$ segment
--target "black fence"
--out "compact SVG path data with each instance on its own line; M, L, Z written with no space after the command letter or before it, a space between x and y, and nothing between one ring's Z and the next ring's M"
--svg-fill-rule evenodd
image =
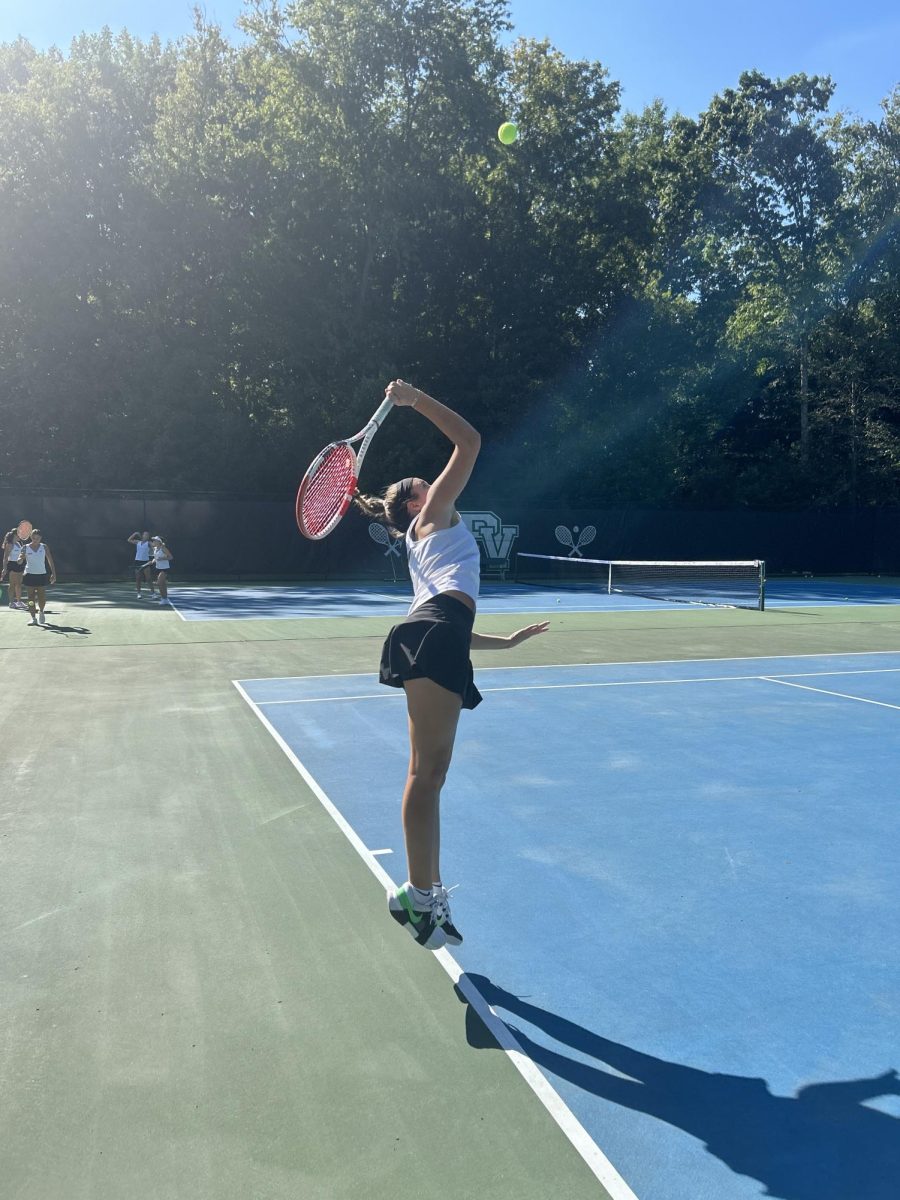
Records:
M382 529L352 511L330 537L314 544L298 535L291 499L155 495L151 493L35 493L0 489L0 523L5 531L24 517L40 528L55 557L61 582L128 579L134 554L126 539L137 530L162 535L173 553L173 579L208 580L393 579L407 575L403 546L389 542ZM797 572L900 574L900 510L715 511L623 509L586 510L498 509L462 509L464 518L480 542L485 570L502 576L512 565L516 552L627 559L765 559L769 574Z

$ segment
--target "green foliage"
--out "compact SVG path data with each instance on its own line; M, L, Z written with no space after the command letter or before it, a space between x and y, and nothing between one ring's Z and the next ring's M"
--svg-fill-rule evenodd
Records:
M472 497L580 505L635 503L709 506L900 503L898 180L900 176L900 91L887 99L879 124L828 116L831 80L797 75L779 81L749 71L694 121L655 105L640 113L621 113L618 87L601 63L568 59L547 42L504 42L510 23L501 0L249 0L239 43L199 17L191 36L168 46L105 33L77 38L66 53L38 51L22 40L0 47L0 471L4 483L85 487L147 487L289 494L305 462L324 440L353 431L374 407L388 378L406 376L463 409L485 433ZM421 422L398 420L368 459L372 482L436 469L446 448ZM501 120L515 120L522 137L509 148L495 138Z

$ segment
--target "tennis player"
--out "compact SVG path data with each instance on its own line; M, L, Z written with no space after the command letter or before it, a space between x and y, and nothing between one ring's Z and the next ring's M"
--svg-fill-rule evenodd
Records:
M406 693L411 757L403 795L402 814L409 877L406 883L388 893L389 912L425 948L435 950L446 944L459 945L463 938L453 923L440 868L440 795L450 763L461 708L473 709L482 700L474 681L469 649L508 649L547 629L546 622L525 627L506 637L476 634L472 631L479 588L480 557L477 542L456 511L456 502L470 476L482 444L479 433L459 414L409 384L396 379L386 391L397 407L411 407L434 425L454 444L448 463L432 485L414 476L390 485L382 496L355 496L356 503L366 515L386 525L394 537L405 536L414 594L408 617L390 631L383 648L379 678L386 686L403 687Z
M1 578L8 579L8 600L9 608L24 610L26 606L22 599L22 584L25 562L25 544L14 527L5 534L3 544L3 558Z
M157 572L156 581L160 596L159 604L164 605L168 603L168 573L170 569L173 556L161 537L157 535L151 539L151 547L153 558L153 566Z
M35 528L30 535L30 539L24 548L25 567L23 581L28 593L28 608L32 617L32 624L45 625L46 586L56 583L55 566L50 548L41 541L41 531ZM36 604L40 614L36 614Z
M150 571L151 561L151 538L148 531L134 533L127 538L128 543L134 545L135 549L134 569L137 599L142 597L142 583L146 582L149 584L151 597L154 593L154 586Z

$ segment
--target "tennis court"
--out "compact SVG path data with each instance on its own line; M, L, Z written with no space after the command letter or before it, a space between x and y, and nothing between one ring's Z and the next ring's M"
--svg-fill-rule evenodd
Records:
M175 596L175 611L185 621L238 620L259 617L287 619L379 615L392 619L403 615L409 608L409 583L397 582L368 586L350 583L341 585L194 587ZM580 584L576 578L556 585L532 586L514 583L484 583L478 610L483 614L561 612L690 611L665 600L627 594L607 594L591 583ZM778 578L768 582L766 603L769 608L900 603L900 586L895 580Z
M429 1191L456 1197L742 1197L766 1194L798 1200L891 1196L898 1165L896 885L895 723L900 705L900 608L867 597L839 603L834 582L797 581L797 605L762 612L667 605L596 612L546 607L551 632L507 654L474 656L484 705L465 717L444 803L445 856L464 942L453 957L420 952L385 916L381 879L402 875L398 798L406 763L403 700L372 682L389 610L336 590L321 616L289 616L261 602L246 620L180 620L173 610L140 608L121 587L55 589L44 630L4 611L0 631L5 680L17 703L3 712L9 783L0 811L3 844L4 988L2 1122L11 1196L376 1197ZM484 632L508 630L513 613L499 609L478 618ZM172 598L183 612L219 589L181 589ZM424 1107L422 1126L397 1115L412 1097ZM223 588L218 609L243 601L241 589ZM865 585L883 598L897 581Z

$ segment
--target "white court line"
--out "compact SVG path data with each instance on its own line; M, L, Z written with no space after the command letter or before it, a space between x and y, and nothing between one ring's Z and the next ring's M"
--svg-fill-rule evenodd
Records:
M900 711L900 705L883 702L839 692L789 682L785 679L779 678L772 678L763 676L759 678L766 681L813 692L819 694L848 699L864 703L888 708Z
M444 948L432 954L484 1023L508 1057L593 1174L607 1191L612 1200L639 1200L636 1195L616 1170L547 1079L521 1047L508 1027L484 998L448 951ZM233 679L234 686L281 748L314 794L385 890L394 886L393 881L290 747L249 696L240 682Z
M765 680L771 682L779 681L774 677L763 675L735 675L710 677L689 677L681 679L654 679L644 680L575 682L558 684L538 684L492 687L487 686L480 689L483 694L494 693L540 690L591 689L705 683L726 683L740 681ZM263 707L347 701L402 699L403 693L399 688L384 691L371 693L270 700L263 700L256 702ZM859 670L787 673L777 679L820 677L890 673L900 673L900 667Z
M708 658L657 660L628 660L609 662L557 663L478 667L479 674L487 671L500 670L505 671L547 669L561 670L591 667L640 666L667 665L681 663L735 662L779 661L785 659L823 659L839 657L846 658L900 655L900 651L881 650L861 652L836 652L797 654L713 657ZM277 676L281 679L372 678L376 673L376 669L363 672L337 672L319 675ZM243 683L270 682L273 677L244 678Z
M169 606L176 614L181 620L186 622L187 618L183 615L181 611L172 600L170 597L170 602Z

